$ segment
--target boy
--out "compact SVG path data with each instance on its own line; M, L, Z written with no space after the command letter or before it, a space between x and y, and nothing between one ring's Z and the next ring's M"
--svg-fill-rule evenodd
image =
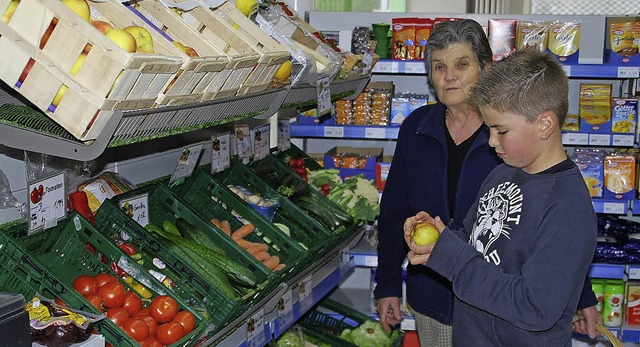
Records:
M454 346L571 346L572 321L596 245L596 217L587 188L578 169L565 153L561 139L561 127L568 110L568 81L560 65L547 54L536 50L517 52L497 63L482 76L472 90L472 97L490 130L490 144L505 163L495 168L484 182L474 205L465 220L463 229L457 231L447 230L439 217L433 218L423 211L406 220L404 227L405 238L410 247L408 258L412 264L424 264L452 281L456 299L453 322ZM433 222L441 233L437 242L420 247L411 241L411 229L419 221Z

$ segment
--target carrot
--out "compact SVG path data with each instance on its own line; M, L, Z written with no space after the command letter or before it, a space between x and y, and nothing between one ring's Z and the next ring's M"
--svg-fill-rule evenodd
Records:
M221 221L220 222L220 228L225 234L230 235L231 233L231 229L229 221L223 220Z
M211 221L216 227L220 227L220 223L218 219L216 218L212 218Z
M265 244L261 243L256 243L252 242L242 239L237 239L239 240L235 240L240 246L246 249L251 248L255 248L261 251L267 251L269 247Z
M274 270L280 263L279 257L275 255L273 255L268 259L262 262L265 266L271 270Z
M245 224L232 233L231 236L234 240L242 239L254 231L255 228L253 224Z
M268 252L264 251L260 251L252 255L257 259L257 260L262 262L270 259L271 257Z
M279 271L285 268L286 266L285 264L281 263L277 265L274 269L274 271Z

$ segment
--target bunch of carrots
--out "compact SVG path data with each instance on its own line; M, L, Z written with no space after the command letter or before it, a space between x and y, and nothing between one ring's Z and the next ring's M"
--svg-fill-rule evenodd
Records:
M268 268L273 271L278 271L283 269L286 265L280 262L280 258L276 255L269 255L269 248L267 244L258 242L253 242L243 239L253 232L255 227L252 223L244 224L232 232L229 222L225 220L221 221L214 217L211 222L236 242L259 261L263 263Z

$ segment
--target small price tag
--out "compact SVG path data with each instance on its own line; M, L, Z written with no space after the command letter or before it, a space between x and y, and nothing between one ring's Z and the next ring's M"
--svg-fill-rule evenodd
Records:
M605 146L609 146L610 144L611 136L607 134L590 134L589 137L589 145Z
M386 132L384 127L369 127L365 128L365 138L370 139L385 139L386 137Z
M366 267L377 267L378 265L378 260L377 256L365 256L364 258L364 262Z
M568 145L588 145L589 143L589 135L585 133L565 133L563 134L562 135L562 140L563 144Z
M143 227L149 224L148 213L148 195L147 193L135 196L128 199L120 200L119 205L120 209L127 215L134 220Z
M567 77L571 77L571 66L565 65L563 65L562 68L564 72Z
M211 173L215 173L223 171L230 166L230 143L231 133L216 136L212 136L212 146L211 169Z
M329 77L323 77L318 80L316 85L317 99L317 108L318 116L321 116L330 112L332 104L331 100L330 85L330 81Z
M619 68L618 66L617 77L620 78L639 78L640 76L640 67L628 66L620 66Z
M285 151L291 148L290 121L285 119L286 120L278 120L278 142L277 146L279 151Z
M324 129L324 137L344 138L344 127L329 126L325 126Z
M339 263L340 267L342 267L348 264L351 258L350 255L349 248L344 248L346 249L342 249L339 253Z
M283 295L278 302L277 307L278 321L278 325L282 327L290 326L294 320L293 313L292 292L290 288Z
M425 74L426 72L426 68L424 63L422 62L405 62L404 67L404 72L408 74Z
M30 216L29 231L32 232L39 229L51 227L57 225L57 221L66 217L66 188L65 184L64 173L63 173L29 184L28 189L28 196Z
M248 319L246 326L247 335L246 344L249 347L255 347L264 346L267 342L267 338L264 329L264 308L260 308L254 315Z
M391 71L391 62L383 61L378 61L374 67L373 72L378 73L390 73Z
M253 159L258 160L262 159L269 155L270 147L270 125L268 124L255 127L252 133L253 141Z
M608 214L625 214L626 212L626 203L616 203L607 202L603 203L603 213Z
M180 178L186 177L191 175L197 164L204 144L200 143L192 146L184 147L178 159L178 162L170 180L170 183Z
M305 312L313 306L312 279L311 275L303 279L300 283L298 288L299 292L298 299L301 312Z
M631 266L629 268L628 279L632 279L635 280L640 279L640 269L639 267Z
M374 52L372 49L368 49L364 54L362 62L364 66L363 65L363 69L362 74L365 75L369 73L370 70L371 72L371 68L373 61L374 56Z
M613 136L612 134L612 142L613 146L617 146L632 147L634 144L634 135L618 135L614 134Z
M390 64L390 72L393 73L399 73L400 71L400 63L396 61L392 61Z
M234 133L234 138L237 156L242 160L244 159L248 159L252 157L252 150L249 125L245 124L239 124L235 126Z

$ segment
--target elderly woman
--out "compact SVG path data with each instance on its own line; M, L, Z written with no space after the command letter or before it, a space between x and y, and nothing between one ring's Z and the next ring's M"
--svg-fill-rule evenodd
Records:
M430 83L439 102L416 109L407 117L400 128L396 148L382 198L378 227L378 249L377 285L374 291L381 323L387 329L403 320L399 299L402 295L402 265L408 250L403 235L403 225L406 219L423 210L434 216L439 216L454 230L459 229L485 178L502 161L488 144L489 130L484 124L478 109L470 100L470 91L477 79L492 64L492 52L482 27L473 19L437 23L429 38L426 49L426 64ZM453 295L450 281L424 266L408 264L406 278L406 297L416 319L416 326L422 346L452 346ZM593 306L596 302L587 300L581 307ZM581 332L586 331L583 324ZM595 327L591 331L595 336Z

